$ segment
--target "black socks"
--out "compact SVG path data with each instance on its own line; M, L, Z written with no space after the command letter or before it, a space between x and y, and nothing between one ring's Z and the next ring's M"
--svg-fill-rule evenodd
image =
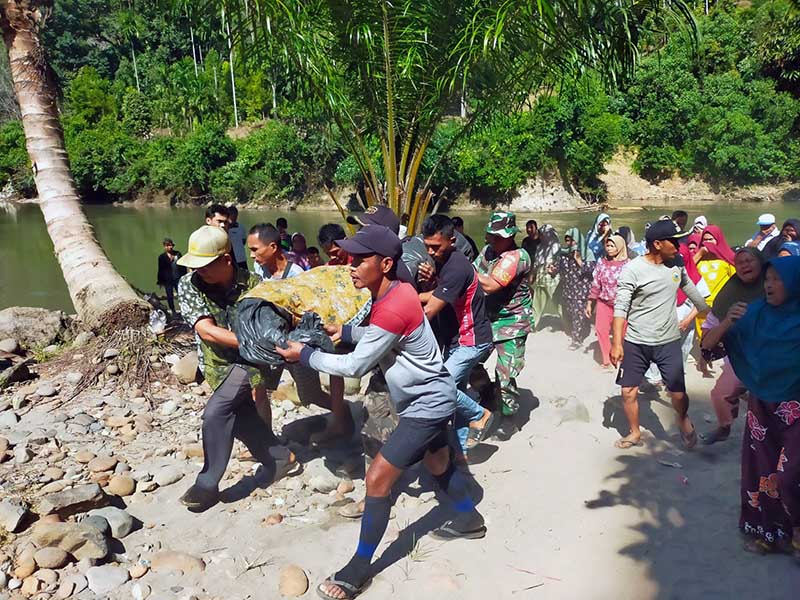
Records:
M361 523L361 530L358 547L350 562L335 575L336 579L342 580L359 587L369 578L369 569L372 558L387 528L391 509L391 500L389 496L383 497L365 496L365 507Z

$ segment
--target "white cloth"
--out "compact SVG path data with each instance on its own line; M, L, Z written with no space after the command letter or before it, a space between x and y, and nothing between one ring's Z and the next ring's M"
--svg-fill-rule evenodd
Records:
M763 250L769 242L780 234L780 230L776 227L756 246L759 251ZM758 234L754 234L750 239L751 242L756 238Z

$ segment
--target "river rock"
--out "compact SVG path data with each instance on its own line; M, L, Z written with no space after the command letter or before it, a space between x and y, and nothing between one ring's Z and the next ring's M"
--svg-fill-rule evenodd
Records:
M0 570L0 591L2 591L6 586L8 582L8 577L4 571Z
M56 513L63 517L69 516L107 505L110 499L103 492L99 485L95 483L80 486L44 496L39 503L37 512L41 515Z
M120 369L118 365L113 363L110 364L105 368L107 374L114 376L119 374L120 373Z
M124 475L116 475L111 478L106 488L107 492L113 495L123 497L133 494L136 488L136 483L130 476Z
M153 555L150 560L150 566L153 572L162 572L179 571L183 573L197 573L205 570L205 563L201 558L185 553L173 551L162 551Z
M111 536L111 528L108 522L104 517L97 515L86 515L80 521L83 525L94 528L98 531L105 537Z
M310 478L307 485L314 490L321 493L328 493L337 489L339 482L334 476L321 474L320 475L316 475Z
M63 522L65 523L40 522L33 528L32 537L33 541L40 547L55 546L71 554L78 560L86 558L93 559L101 559L107 557L109 550L108 541L100 531L83 523Z
M34 577L48 586L52 585L58 582L58 572L52 569L45 568L41 568L34 573L33 576Z
M6 338L1 340L0 341L0 352L3 352L13 354L17 354L20 350L19 344L15 338Z
M338 484L336 489L338 494L347 494L354 491L355 487L353 481L348 479L342 479Z
M41 582L35 577L29 576L24 579L22 584L21 589L22 594L29 597L35 595L39 591L40 587L43 587Z
M58 569L63 567L69 562L69 556L67 552L57 547L44 547L36 551L34 555L34 560L41 569Z
M97 456L90 451L86 450L81 450L76 453L74 458L78 463L83 464L87 464Z
M32 553L25 553L17 559L16 566L13 573L15 578L23 580L33 574L37 567Z
M50 397L54 396L58 393L57 390L53 384L49 382L43 382L36 388L36 394L42 397Z
M283 520L283 516L279 513L273 513L266 517L263 521L265 525L270 526L280 524Z
M292 597L298 597L304 595L308 589L308 578L302 569L296 565L289 565L281 571L278 588L281 595Z
M108 471L112 470L118 462L117 458L108 456L97 456L88 463L87 466L90 472L96 473Z
M0 338L14 338L24 347L44 347L55 343L66 334L71 320L63 312L31 307L10 307L0 311Z
M177 402L173 400L168 400L161 405L160 409L160 413L164 416L169 416L173 414L177 410L178 406Z
M0 429L12 429L18 424L19 418L14 411L10 410L6 410L0 413Z
M118 356L119 354L119 350L115 348L108 348L104 351L103 355L103 359L108 360L112 359Z
M160 469L154 476L154 482L160 487L164 487L175 483L183 478L184 474L176 466L168 466Z
M104 518L109 524L111 529L111 533L114 538L121 539L128 535L134 527L134 519L128 512L116 507L110 506L99 509L96 509L89 512L89 516L96 516Z
M138 579L144 576L149 571L149 567L146 565L141 563L137 563L129 569L129 574L132 579Z
M127 582L129 577L128 572L125 568L110 565L92 567L87 570L86 575L89 589L98 595L106 594Z
M188 384L195 381L198 368L198 356L196 351L193 351L186 354L171 366L171 370L181 384Z
M14 449L14 462L17 464L25 464L29 462L34 458L34 454L27 445L27 443L23 443L17 445Z
M84 331L77 334L73 340L72 345L75 348L82 347L86 345L95 337L92 331Z
M64 470L58 467L49 467L44 471L43 476L49 481L53 481L60 480L64 475Z
M81 381L83 375L79 372L70 372L65 375L65 381L71 385L75 385Z
M23 501L16 499L5 499L0 502L0 527L11 533L17 532L21 527L25 519L29 512L27 506Z

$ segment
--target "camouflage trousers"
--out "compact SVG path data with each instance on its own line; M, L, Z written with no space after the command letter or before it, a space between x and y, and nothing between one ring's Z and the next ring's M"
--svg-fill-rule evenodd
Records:
M516 378L523 370L525 363L525 350L527 338L527 334L522 336L494 342L494 347L497 354L495 373L495 383L499 386L500 392L502 414L506 416L515 414L519 408L519 391L517 385Z

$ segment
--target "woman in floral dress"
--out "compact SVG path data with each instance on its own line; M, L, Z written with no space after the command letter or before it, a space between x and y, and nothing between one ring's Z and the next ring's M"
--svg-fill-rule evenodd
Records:
M611 368L610 355L611 343L610 338L617 287L617 280L622 269L629 261L627 251L627 244L624 238L617 234L613 234L608 237L605 246L605 257L597 262L593 275L593 280L588 297L585 310L587 318L591 320L593 306L596 302L595 327L602 358L602 367Z
M557 267L552 268L553 273L557 270L561 277L563 315L567 332L572 341L570 349L577 349L583 342L588 335L590 322L585 313L585 308L592 282L592 276L595 264L595 257L593 253L588 247L578 227L569 228L564 237L564 242Z

